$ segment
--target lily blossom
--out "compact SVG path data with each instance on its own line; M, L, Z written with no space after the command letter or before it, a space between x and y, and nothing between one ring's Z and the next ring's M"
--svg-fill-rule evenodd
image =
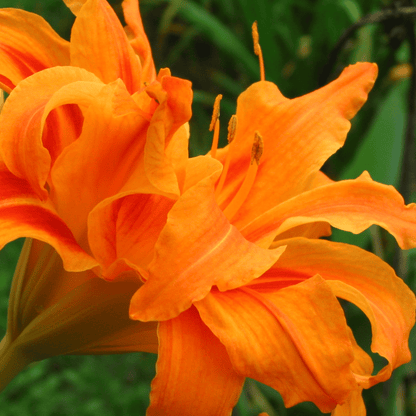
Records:
M376 64L360 63L346 68L338 79L317 91L291 100L285 98L274 84L263 80L252 85L238 97L236 115L230 122L228 147L216 150L218 127L215 108L213 117L214 143L210 155L189 159L183 193L167 214L167 220L155 244L153 258L141 276L145 282L133 296L130 307L130 318L143 322L158 322L159 349L156 376L152 383L151 402L146 415L229 415L238 398L246 376L279 390L287 407L310 400L323 412L333 412L334 416L364 416L365 412L361 391L389 378L393 369L411 360L407 339L415 321L416 297L389 266L374 255L354 246L318 239L330 235L330 225L357 234L375 223L390 231L404 250L416 246L416 204L405 205L402 197L393 187L374 182L366 172L355 180L333 182L320 171L325 161L343 145L353 117L365 102L377 75ZM388 364L374 376L372 359L356 342L338 298L354 303L368 316L373 332L372 350L387 359ZM117 254L133 263L135 248L139 249L139 238L134 237L134 228L124 225L124 231L103 226L94 250L109 253L114 241L130 241L129 249ZM107 217L117 216L122 223L135 223L133 208L124 213L114 205ZM207 388L201 388L201 376Z
M416 206L406 205L395 189L375 182L365 173L356 180L333 182L320 171L325 161L344 144L352 118L365 102L377 75L376 65L363 63L348 67L334 83L291 101L263 77L240 95L229 129L229 146L217 150L219 119L213 116L214 144L209 155L188 159L186 153L191 95L189 83L170 76L166 69L156 75L135 0L125 0L123 4L129 29L124 32L105 0L65 0L77 17L69 46L39 22L40 34L33 37L13 23L3 26L16 36L31 39L32 48L19 47L23 54L6 53L16 44L0 36L7 72L0 80L11 92L0 116L1 134L0 244L24 235L37 240L26 244L12 291L8 333L1 345L0 363L9 371L14 354L25 363L37 358L44 343L54 344L44 354L109 352L137 350L155 351L155 326L157 325L158 359L147 415L229 416L239 397L246 376L279 390L287 407L306 400L314 403L324 412L333 411L334 416L365 415L361 391L389 378L393 369L410 360L408 337L415 320L415 296L389 266L370 253L355 247L318 239L329 235L331 226L357 233L376 223L387 229L404 249L416 246ZM337 298L355 303L369 318L373 331L372 350L387 358L388 364L374 376L371 358L356 343ZM104 315L114 329L120 324L122 332L104 331L99 327L81 344L62 346L71 331L82 334ZM45 53L44 39L56 39L57 50L34 69L33 41ZM83 308L98 289L103 297L85 313ZM118 315L110 319L108 306L115 304ZM256 54L262 59L258 38L254 36ZM130 322L122 314L128 301ZM21 15L5 11L11 21Z
M124 29L106 0L66 1L67 4L76 15L70 42L61 39L44 20L35 14L13 9L0 9L0 87L9 94L0 115L0 248L16 238L28 237L14 278L11 292L7 333L0 346L1 389L29 362L59 354L110 353L133 351L157 351L156 325L131 321L128 316L128 301L142 283L135 272L121 261L116 264L112 272L125 281L109 284L99 277L106 267L93 255L90 245L89 214L106 201L116 201L127 195L139 195L138 200L157 202L161 195L172 205L180 194L185 172L189 131L187 123L191 115L191 82L170 76L169 69L162 69L156 74L149 44L142 25L137 0L127 0L123 3L128 29Z

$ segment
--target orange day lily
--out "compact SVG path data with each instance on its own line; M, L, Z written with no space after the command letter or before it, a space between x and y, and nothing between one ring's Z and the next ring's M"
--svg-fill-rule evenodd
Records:
M346 68L339 78L322 89L293 100L285 99L274 84L262 80L248 88L238 99L236 116L231 119L229 130L230 144L220 151L213 147L210 155L193 158L188 161L183 193L168 212L165 226L160 231L160 223L149 218L147 230L155 230L154 253L149 265L140 271L145 282L133 296L130 307L130 318L145 322L158 321L159 350L156 376L152 383L151 402L146 415L229 415L239 396L245 377L252 378L279 390L287 407L306 400L315 403L322 412L331 412L337 416L365 416L361 391L389 378L393 369L411 360L407 339L415 321L415 296L389 266L374 255L354 246L318 239L330 234L330 225L356 234L376 223L389 231L404 249L416 247L416 205L404 205L402 197L393 187L374 182L366 172L354 180L333 182L320 171L322 164L344 143L351 119L364 103L377 75L376 64L360 63ZM107 221L91 222L97 232L92 251L109 265L120 257L132 264L140 263L141 233L134 225L140 222L141 213L135 210L134 196L107 205ZM373 334L372 350L387 359L388 364L374 376L372 358L357 344L337 298L354 303L366 314L371 323ZM110 219L115 217L122 226L114 228ZM213 125L219 125L214 111Z
M52 295L43 288L33 295L29 314L21 318L20 292L30 299L29 283L36 286L36 280L25 272L10 311L17 313L19 335L14 342L20 355L28 356L42 336L38 320L60 307L60 297L78 299L78 310L91 301L93 291L74 290L68 282L88 274L83 283L101 282L106 289L129 283L129 293L140 286L139 277L145 282L135 293L130 304L130 317L142 325L158 321L159 356L148 415L228 415L238 399L245 376L270 384L282 394L287 407L306 400L314 402L323 412L333 410L336 415L365 414L360 391L388 378L394 368L411 359L406 342L414 320L415 300L413 294L383 261L358 248L317 239L330 233L329 225L359 233L372 224L380 224L394 235L403 249L416 246L415 206L406 206L394 188L373 182L366 174L353 181L334 183L319 171L326 159L343 145L352 118L364 102L377 74L375 65L359 64L346 69L336 81L317 91L294 100L283 98L276 86L263 80L253 85L239 97L236 116L230 126L230 144L223 150L212 149L211 155L187 159L181 147L186 138L185 127L164 141L157 128L170 117L163 114L156 126L148 125L144 153L142 140L137 164L138 175L126 167L124 181L113 174L89 178L111 164L101 150L103 144L119 155L137 155L130 147L121 152L119 141L131 131L131 119L115 139L104 130L86 129L91 103L74 86L45 101L53 109L78 111L62 105L77 104L82 112L83 132L68 143L56 136L58 152L54 158L54 134L43 132L43 147L30 136L20 147L20 157L7 152L8 140L3 151L5 196L10 186L9 199L2 198L0 217L5 219L4 242L25 235L50 243L65 262ZM352 301L365 312L373 326L373 350L386 357L389 363L373 377L371 359L355 342L336 297ZM113 104L115 118L131 114L131 107L119 111L118 103L130 99L157 111L164 102L152 90L159 81L146 87L140 97L132 89L98 101ZM26 250L28 270L34 269L31 260L44 259L39 269L44 270L52 257L43 244L36 242L33 251ZM25 169L32 148L47 150L51 156L49 170L42 177L45 161L40 157ZM4 106L1 123L18 103L17 94L26 82L21 80ZM60 321L54 321L47 332L49 343L56 336L58 354L60 345ZM182 91L171 88L170 110L181 110ZM70 3L80 19L91 4L104 6L104 2L90 0L78 11L76 2ZM47 70L28 77L26 95L42 80L34 78ZM88 135L93 139L94 151L76 147ZM41 115L19 137L24 137L44 121ZM87 327L72 320L68 326L82 334ZM27 213L11 219L5 215L12 204L14 212ZM28 126L23 109L15 124ZM36 210L53 212L37 222ZM112 284L92 278L91 268ZM66 204L58 204L60 192L67 194ZM58 167L67 159L68 176ZM86 67L108 85L118 81L101 79L100 75ZM71 101L61 98L71 93ZM123 186L113 188L113 180ZM99 345L85 352L98 351ZM195 382L202 379L206 388ZM107 336L115 344L117 337Z
M9 94L0 115L0 247L19 237L30 237L25 244L12 286L9 308L7 333L0 345L0 388L4 387L18 372L30 362L59 354L113 353L131 351L157 351L156 324L133 321L128 318L129 300L141 283L139 278L122 261L116 264L113 271L119 278L122 273L125 281L110 285L100 278L100 264L91 252L88 219L93 210L99 220L100 204L139 192L144 200L157 200L159 194L175 199L179 195L187 158L188 132L187 122L191 115L192 90L190 82L171 76L168 69L163 69L156 75L150 47L144 31L136 0L126 0L123 4L127 29L123 28L112 9L105 0L67 1L76 16L70 42L61 39L42 18L34 14L14 9L0 9L0 87Z

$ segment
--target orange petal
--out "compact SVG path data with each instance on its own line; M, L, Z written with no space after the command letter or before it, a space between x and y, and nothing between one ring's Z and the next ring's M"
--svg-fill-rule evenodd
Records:
M56 161L51 171L51 197L60 215L70 227L77 239L86 232L87 218L90 211L101 201L118 193L125 184L135 170L140 169L143 177L143 164L139 164L143 157L143 151L147 128L149 124L148 116L140 110L130 96L121 80L105 86L93 100L84 115L84 122L81 136L73 143L65 148Z
M130 44L119 20L110 5L104 0L87 0L79 11L72 29L70 47L71 65L84 68L98 76L103 82L108 83L121 78L125 84L128 91L133 93L143 87L141 80L141 65Z
M287 407L303 401L312 401L324 412L330 411L339 403L347 398L351 390L357 386L349 365L354 360L343 310L329 287L321 277L316 276L298 284L275 291L267 290L259 292L253 289L246 287L224 292L214 290L203 300L195 303L203 321L225 346L236 372L247 377L253 378L274 388L281 394Z
M0 233L0 249L7 243L21 237L32 237L49 243L56 249L63 260L65 269L71 271L80 271L90 269L98 264L94 259L81 249L67 226L56 213L49 201L41 202L26 181L16 177L8 171L4 165L0 163L0 216L1 220Z
M139 10L139 4L138 0L124 0L122 3L124 17L127 24L126 31L132 47L140 59L142 68L141 81L151 83L156 77L156 72L152 56L151 48L147 37L145 33Z
M185 192L168 214L167 223L161 233L155 248L155 256L149 267L149 277L145 284L137 291L132 300L130 310L131 318L143 321L171 319L190 307L192 303L205 297L213 285L217 285L221 291L237 287L261 275L277 260L282 251L262 249L244 239L236 228L231 225L215 202L213 183L217 178L219 171L210 176Z
M119 194L112 198L108 198L96 206L89 215L88 227L90 246L94 256L104 268L103 275L106 280L116 277L113 273L110 277L109 270L114 267L118 259L123 259L136 266L142 275L147 278L147 272L144 271L148 266L154 255L155 245L163 228L166 224L167 216L175 201L164 196L155 194ZM186 179L184 186L185 191L212 174L218 174L221 169L221 164L213 158L201 156L187 159Z
M77 138L79 134L79 124L82 118L77 107L72 106L55 110L47 104L61 88L77 81L86 81L95 85L101 82L92 74L79 68L61 67L55 67L37 73L22 81L12 92L8 98L0 114L0 123L2 127L0 133L0 149L1 155L9 170L18 177L25 178L31 185L40 198L47 198L47 192L44 188L45 182L49 175L50 165L56 158L62 150L66 146ZM72 91L67 92L72 99L77 95L85 96L89 90L84 83L81 88L73 86Z
M248 222L263 212L309 188L324 162L343 145L350 127L350 120L365 102L377 76L377 65L368 63L361 63L347 67L337 80L322 88L304 96L291 100L285 98L274 84L267 82L259 82L249 87L239 98L237 104L237 112L238 124L236 136L231 147L233 156L224 189L218 202L222 208L224 201L230 200L243 180L246 167L249 163L250 153L255 131L261 134L264 144L264 150L255 182L248 197L234 219Z
M288 247L277 263L276 268L283 271L292 270L302 274L311 276L318 273L326 280L336 296L343 298L357 305L368 317L372 325L373 339L371 349L387 359L389 363L375 376L371 376L371 371L366 373L357 372L365 377L357 377L361 385L367 388L380 381L384 381L390 376L393 369L410 360L410 354L408 346L409 333L415 322L416 299L413 293L395 273L391 267L373 254L354 246L322 240L309 240L302 238L280 241L279 243ZM269 272L273 273L274 267Z
M160 82L155 82L146 89L147 93L159 103L152 117L148 131L145 149L145 164L146 174L152 184L163 192L179 195L178 179L175 172L170 159L166 152L173 137L176 132L181 133L180 139L186 146L188 143L188 131L179 130L191 117L191 107L193 95L190 82L182 79L170 76L170 72L166 69L166 75L159 74L160 78Z
M319 187L299 195L269 210L255 219L251 223L242 225L237 220L236 225L247 239L267 248L275 236L293 227L313 222L325 221L337 228L359 234L373 224L377 224L389 231L396 239L401 248L408 249L416 246L416 204L405 205L402 196L392 187L372 181L367 172L356 179L337 182Z
M331 412L331 416L366 416L367 414L364 402L362 396L362 389L356 389L358 390L353 390L349 398L343 404L339 405Z
M57 66L64 66L69 65L69 43L58 36L46 21L40 16L22 10L14 9L0 9L0 87L8 93L21 81L27 77L46 68Z
M159 323L158 335L160 344L158 353L157 372L151 386L150 403L146 416L158 416L162 415L177 416L229 416L239 397L245 378L237 375L233 369L224 346L220 342L202 322L195 308L191 308L174 319Z
M166 223L168 213L175 201L159 195L151 194L136 194L122 197L112 201L107 200L96 207L89 216L88 230L91 250L102 266L107 269L118 259L126 259L140 268L145 269L153 258L154 252L154 247L159 235ZM108 279L108 274L104 270L104 276Z
M77 15L87 0L63 0L66 5L71 11L74 15Z

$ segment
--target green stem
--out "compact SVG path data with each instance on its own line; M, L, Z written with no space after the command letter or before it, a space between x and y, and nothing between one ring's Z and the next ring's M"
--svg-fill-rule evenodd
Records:
M10 383L12 379L18 375L26 366L33 361L18 347L16 349L7 334L0 343L0 392Z

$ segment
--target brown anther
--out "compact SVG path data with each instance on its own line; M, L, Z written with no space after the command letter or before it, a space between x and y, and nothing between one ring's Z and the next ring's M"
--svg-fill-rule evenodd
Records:
M223 94L219 94L216 98L214 103L212 117L209 129L209 131L212 131L214 129L216 122L219 117L220 111L220 102L223 96L221 95Z
M265 73L263 56L261 48L259 42L259 35L257 25L257 21L255 21L252 26L252 34L254 46L254 50L255 54L259 57L260 75L260 80L263 81L265 80Z
M237 123L237 119L236 115L232 115L232 116L230 119L228 126L228 133L227 140L229 144L233 141L234 138L236 133Z
M261 155L262 157L264 147L263 140L259 132L257 131L256 130L254 140L251 153L251 166L255 161L259 166Z
M254 46L254 53L258 56L261 52L260 53L259 37L257 23L255 20L252 26L252 34Z

